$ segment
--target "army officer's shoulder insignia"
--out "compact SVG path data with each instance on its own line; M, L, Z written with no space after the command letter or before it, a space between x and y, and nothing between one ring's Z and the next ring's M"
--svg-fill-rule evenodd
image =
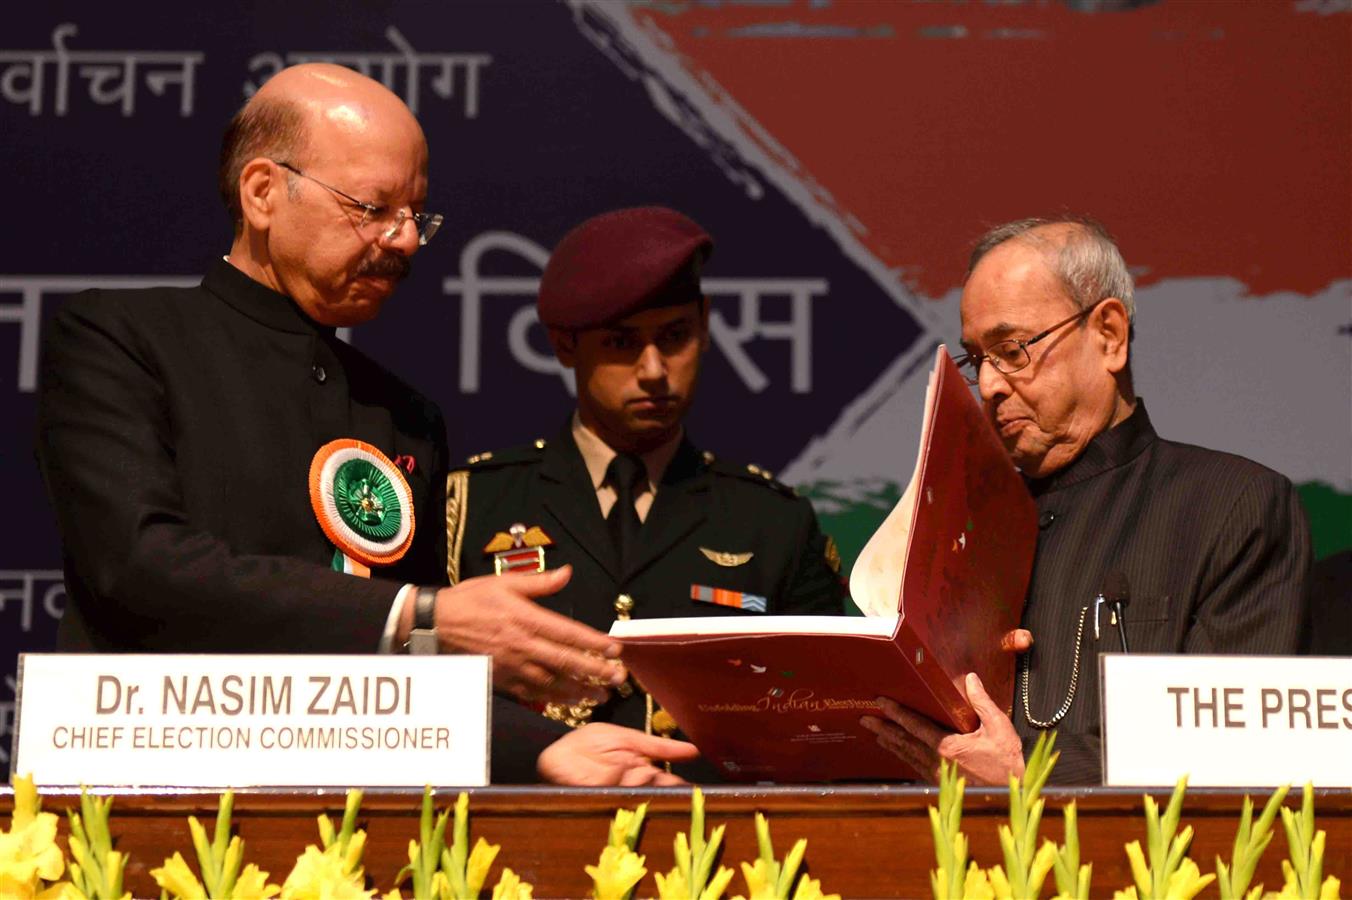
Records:
M542 572L545 568L544 548L555 543L540 526L528 526L516 522L505 532L497 532L484 548L484 554L493 556L495 574L518 571L529 571Z
M794 488L776 479L771 471L755 464L745 465L739 465L716 459L709 463L710 470L721 475L734 477L741 481L754 483L771 489L785 496L792 497L799 496Z
M538 439L531 443L498 451L485 451L471 455L464 462L461 468L473 471L486 471L514 465L538 462L546 445L546 440Z
M842 567L842 561L838 546L834 538L830 535L826 535L824 555L827 563L834 574L839 575Z
M475 500L480 507L491 506L495 495L495 483L500 479L510 480L528 471L528 465L539 463L544 457L545 440L538 439L530 444L500 450L477 453L469 457L458 467L449 473L446 489L447 578L450 584L459 583L466 527L469 516L469 506L471 479L476 497L488 497L487 501Z

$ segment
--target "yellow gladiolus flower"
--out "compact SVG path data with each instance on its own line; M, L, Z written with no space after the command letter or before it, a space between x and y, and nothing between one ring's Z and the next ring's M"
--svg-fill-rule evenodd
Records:
M509 868L504 868L498 883L493 889L492 900L533 900L533 887L528 883L524 882Z
M627 846L628 834L638 813L636 810L619 809L610 825L609 842L610 846Z
M1264 895L1267 898L1275 898L1275 900L1301 900L1302 896L1301 888L1295 873L1288 860L1282 860L1281 865L1285 880L1281 892L1270 892ZM1340 879L1330 875L1320 884L1319 900L1341 900Z
M278 886L267 883L268 873L260 869L256 864L251 863L245 865L236 880L232 895L235 900L266 900L279 894L282 889Z
M988 879L988 883L985 887L985 896L991 897L995 900L1011 900L1012 896L1011 886L1002 866L996 865L982 874ZM973 872L969 870L967 881L964 887L964 897L969 898L973 896L971 886L973 882Z
M489 844L484 838L480 837L477 841L468 858L466 869L466 883L471 894L477 897L479 892L487 877L494 861L500 850L500 845Z
M963 892L964 900L995 900L996 894L986 872L981 869L975 862L970 862L964 881Z
M793 900L841 900L841 895L837 894L826 895L821 891L820 880L803 875L800 879L793 896Z
M58 817L51 813L42 813L35 785L31 777L19 777L14 782L14 804L9 831L0 831L0 889L7 898L13 892L15 896L35 896L42 891L42 881L52 882L61 877L65 867L64 857L56 842Z
M648 871L644 866L645 857L636 854L625 846L612 845L603 848L598 865L585 867L585 872L592 878L594 886L593 894L596 900L623 900L631 889L635 887ZM612 827L612 841L618 831Z
M735 898L735 900L777 900L774 895L776 886L768 861L762 859L758 859L750 864L743 862L741 868L749 893L749 898Z
M689 900L689 886L678 867L665 876L660 872L655 874L655 879L657 884L659 900Z
M181 900L205 900L205 889L194 874L181 854L176 851L171 858L166 859L163 866L150 870L150 874L161 888Z
M8 900L87 900L86 896L68 882L62 882L33 893L31 883L13 881L0 872L0 896Z
M1135 884L1144 890L1148 890L1151 883L1151 876L1139 841L1134 840L1125 846ZM1133 896L1135 892L1133 888Z
M1178 870L1169 877L1164 900L1190 900L1216 879L1214 874L1202 876L1199 868L1195 862L1189 858L1184 858L1181 862Z
M335 843L327 850L321 851L313 845L307 846L281 888L281 900L369 900L376 892L363 890L364 878L360 869L353 873L349 867L349 859L339 852L339 846ZM353 835L353 843L357 843L357 835Z
M344 871L360 879L362 873L361 861L363 856L366 837L365 830L357 830L351 837L347 845L346 852L342 856Z

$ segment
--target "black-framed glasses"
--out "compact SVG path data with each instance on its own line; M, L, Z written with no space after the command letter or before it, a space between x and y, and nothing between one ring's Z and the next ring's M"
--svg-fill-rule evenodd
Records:
M967 354L954 360L969 385L978 385L982 363L988 362L1001 374L1008 375L1026 368L1032 361L1027 349L1065 326L1083 319L1107 298L1102 298L1090 306L1055 324L1027 340L1011 339L1000 341L987 348L980 354Z
M303 171L290 163L273 159L274 164L292 173L315 183L345 200L363 214L357 226L359 230L370 230L387 241L398 235L406 220L412 220L417 231L420 246L426 245L438 230L444 218L439 214L413 212L403 207L395 208L363 201Z

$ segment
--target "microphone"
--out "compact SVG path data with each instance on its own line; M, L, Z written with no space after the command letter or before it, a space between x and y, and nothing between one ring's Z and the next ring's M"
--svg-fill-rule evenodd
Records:
M1129 652L1125 628L1124 610L1129 601L1129 584L1126 575L1120 570L1113 570L1107 576L1104 583L1103 596L1110 605L1115 619L1123 653Z

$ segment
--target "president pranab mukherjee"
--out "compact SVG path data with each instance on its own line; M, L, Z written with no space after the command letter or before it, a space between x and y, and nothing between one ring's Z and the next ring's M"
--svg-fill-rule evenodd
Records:
M1025 219L994 228L979 240L972 254L961 301L963 358L958 360L1038 505L1040 534L1022 621L1036 642L1020 660L1013 712L995 707L974 675L968 677L968 695L982 722L973 734L952 734L883 697L886 719L865 719L882 744L932 778L942 758L954 761L972 784L1002 784L1023 770L1024 758L1041 731L1055 729L1061 757L1051 780L1061 783L1098 783L1102 777L1097 653L1128 647L1134 653L1295 654L1307 619L1306 585L1312 558L1307 523L1290 480L1246 458L1161 439L1133 385L1130 356L1135 310L1132 279L1116 245L1099 224L1083 219ZM1248 364L1255 358L1250 348L1197 347L1221 366ZM1107 589L1128 595L1121 616L1094 602Z

